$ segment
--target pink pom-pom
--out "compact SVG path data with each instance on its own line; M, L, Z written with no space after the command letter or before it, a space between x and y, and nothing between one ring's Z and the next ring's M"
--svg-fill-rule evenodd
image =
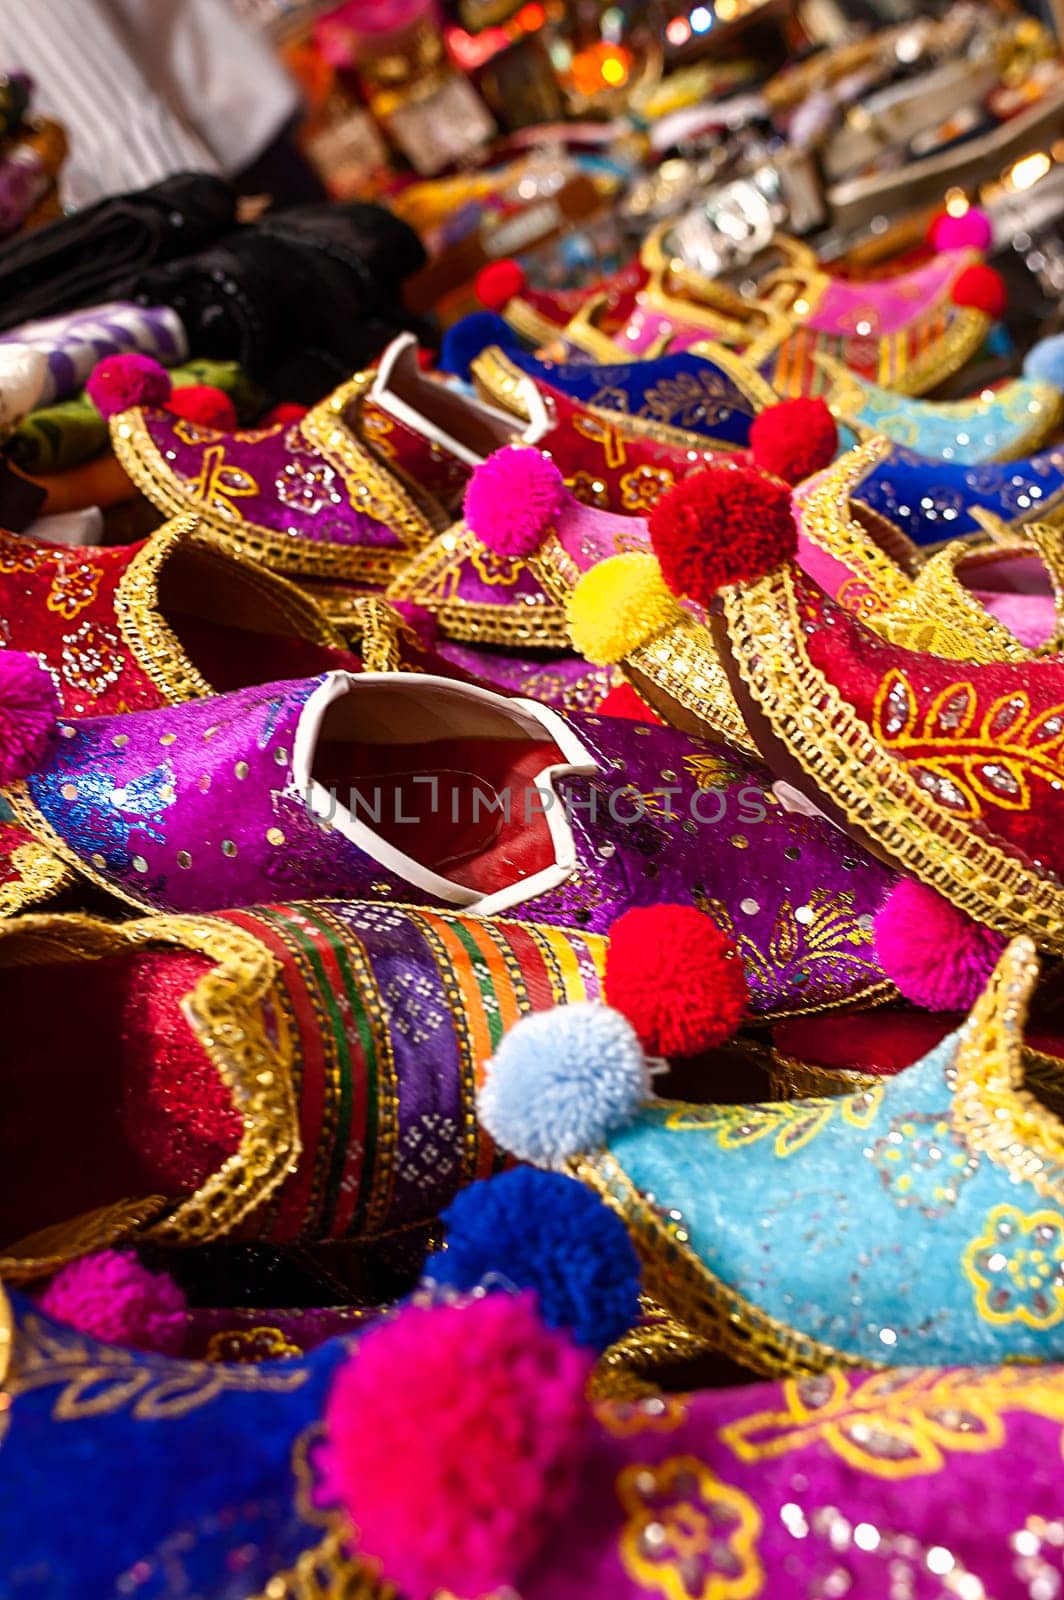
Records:
M105 419L136 406L163 406L170 399L172 387L169 375L159 362L143 354L132 352L106 357L95 366L86 385L86 394Z
M26 776L35 769L44 754L56 726L59 700L53 680L32 655L11 651L0 651L0 785L6 785Z
M507 446L494 453L475 471L466 491L464 509L466 523L481 542L499 555L524 558L534 553L562 507L566 492L561 472L553 460L536 449L525 446Z
M884 972L908 1001L928 1011L968 1010L980 996L1007 942L1004 936L977 923L931 889L915 881L903 880L896 885L874 919L875 953Z
M280 402L274 406L261 418L259 426L263 428L281 425L288 425L300 421L307 413L308 407L292 402Z
M230 432L237 427L237 415L232 399L222 390L214 386L197 384L175 387L165 407L170 413L202 427Z
M52 1279L39 1298L40 1309L49 1316L101 1341L171 1355L180 1353L185 1331L187 1307L185 1294L167 1273L148 1271L131 1251L104 1250L69 1264Z
M476 1597L515 1585L576 1497L590 1416L583 1392L592 1359L564 1333L546 1327L536 1313L534 1296L493 1293L461 1305L410 1306L369 1332L336 1378L326 1409L328 1481L359 1531L359 1550L380 1562L385 1576L409 1600L427 1600L442 1590Z
M971 249L982 251L988 249L993 239L992 223L986 213L978 207L971 207L960 216L954 216L947 212L940 213L932 223L928 236L929 242L936 252L947 252Z

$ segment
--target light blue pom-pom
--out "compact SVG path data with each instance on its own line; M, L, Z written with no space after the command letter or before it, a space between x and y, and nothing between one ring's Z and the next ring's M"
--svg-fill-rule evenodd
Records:
M601 1003L577 1003L524 1017L506 1034L488 1068L488 1078L478 1097L480 1120L497 1143L520 1159L541 1167L557 1167L571 1156L600 1147L611 1131L627 1122L650 1093L645 1056L633 1028L620 1013Z
M1035 344L1026 355L1023 366L1024 374L1027 378L1043 381L1064 392L1064 334L1058 334L1043 339Z

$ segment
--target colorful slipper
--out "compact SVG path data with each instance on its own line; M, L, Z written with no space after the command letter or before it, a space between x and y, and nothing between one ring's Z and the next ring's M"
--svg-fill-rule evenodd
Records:
M493 1171L502 1161L476 1123L472 1099L480 1067L508 1026L528 1010L600 997L605 946L601 939L501 919L486 921L386 906L317 901L229 912L209 918L162 917L116 924L81 916L23 917L0 928L0 979L11 989L2 1268L7 1283L40 1276L77 1256L126 1241L182 1249L215 1241L244 1239L273 1243L378 1238L430 1224L464 1184Z
M357 665L344 641L312 599L286 580L265 571L205 530L196 518L173 519L143 543L116 548L55 546L0 531L0 603L4 648L31 653L50 671L65 716L101 715L163 707L268 680L283 665L296 674Z
M552 1013L519 1026L495 1054L479 1097L480 1118L499 1143L523 1160L566 1168L595 1188L625 1217L643 1259L646 1291L692 1331L755 1370L770 1373L932 1362L971 1363L1055 1359L1064 1347L1064 1222L1061 1217L1064 1127L1023 1082L1022 1051L1026 1006L1039 969L1030 939L1009 944L967 1024L906 1071L854 1095L743 1107L693 1105L647 1098L647 1072L634 1034L609 1007Z

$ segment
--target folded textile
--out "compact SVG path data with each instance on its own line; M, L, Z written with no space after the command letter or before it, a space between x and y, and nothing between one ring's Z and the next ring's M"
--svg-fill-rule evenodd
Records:
M130 277L151 266L195 252L232 227L235 219L235 193L224 180L206 174L184 173L143 190L107 199L7 244L0 256L0 331L6 331L32 319L68 312L117 297Z
M45 353L49 365L40 396L42 404L78 393L100 359L113 354L134 351L152 355L168 366L181 362L188 351L180 318L167 306L141 306L117 302L74 313L22 324L0 337L0 343L28 347Z

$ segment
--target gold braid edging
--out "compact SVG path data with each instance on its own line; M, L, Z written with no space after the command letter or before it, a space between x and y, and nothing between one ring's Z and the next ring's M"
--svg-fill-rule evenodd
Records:
M1050 883L1018 859L945 812L922 790L905 766L880 745L862 720L808 656L798 615L793 572L785 567L740 590L733 586L722 592L723 610L736 669L777 739L850 823L901 866L936 889L977 920L1011 934L1034 931L1040 944L1058 954L1064 953L1064 887Z

